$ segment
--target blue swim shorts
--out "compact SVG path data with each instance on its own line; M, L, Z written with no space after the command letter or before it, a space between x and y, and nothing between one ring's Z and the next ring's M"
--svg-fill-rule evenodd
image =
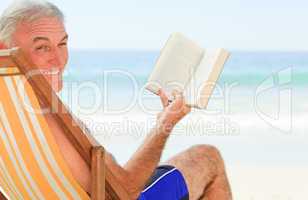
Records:
M182 174L179 170L172 166L167 165L163 165L156 168L156 169L146 186L139 197L138 200L189 200L189 198L187 186L184 178Z

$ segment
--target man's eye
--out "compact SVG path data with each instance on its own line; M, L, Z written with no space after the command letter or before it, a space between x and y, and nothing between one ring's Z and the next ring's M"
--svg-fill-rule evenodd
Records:
M67 43L65 41L64 43L60 43L59 46L67 46Z
M41 51L50 51L50 47L46 45L43 45L38 47L37 46L36 50Z

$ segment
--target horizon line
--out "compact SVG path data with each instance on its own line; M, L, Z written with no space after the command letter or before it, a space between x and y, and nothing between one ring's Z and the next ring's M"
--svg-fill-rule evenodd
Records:
M248 52L255 53L253 52L257 53L259 52L262 53L297 53L308 53L308 49L250 49L232 48L223 48L226 49L232 52L245 52L250 53ZM132 51L139 52L141 51L146 52L159 52L162 50L160 49L155 49L147 48L149 49L143 48L79 48L69 47L69 50L76 51L129 51L134 52Z

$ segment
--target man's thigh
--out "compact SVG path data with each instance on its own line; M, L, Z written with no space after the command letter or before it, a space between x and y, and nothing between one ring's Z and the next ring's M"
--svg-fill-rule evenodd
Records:
M212 182L216 175L219 166L218 165L219 154L217 150L213 147L208 145L199 145L191 147L187 150L180 153L170 159L163 164L171 165L177 168L183 175L185 179L188 188L190 200L194 200L199 199L203 194L207 186Z

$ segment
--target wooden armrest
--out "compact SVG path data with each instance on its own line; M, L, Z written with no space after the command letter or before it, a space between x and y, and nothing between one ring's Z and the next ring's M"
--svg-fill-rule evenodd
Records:
M116 178L111 172L109 168L105 164L105 155L104 148L101 146L97 146L92 148L92 152L91 175L91 199L96 200L131 200L131 199L126 190L119 184L117 179Z
M91 155L92 159L91 160L91 199L94 200L105 200L105 175L104 150L102 146L97 146L92 148Z
M128 193L122 185L121 185L113 174L108 167L108 166L105 167L106 171L105 173L106 177L106 200L132 200Z

